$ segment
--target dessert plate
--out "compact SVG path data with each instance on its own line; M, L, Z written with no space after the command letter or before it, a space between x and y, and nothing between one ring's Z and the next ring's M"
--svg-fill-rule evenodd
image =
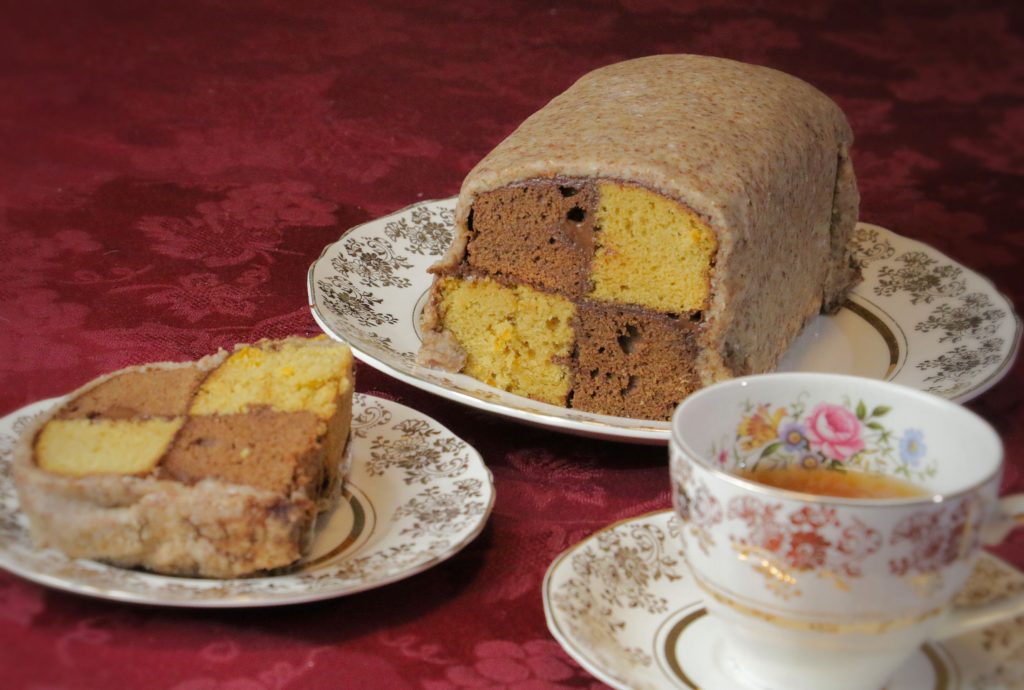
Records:
M295 568L275 576L222 580L170 577L68 557L54 549L38 550L32 546L26 517L20 512L10 470L11 452L19 432L33 416L62 401L57 399L38 402L0 419L0 567L39 584L94 597L128 602L185 607L261 607L315 601L364 591L417 574L456 554L481 532L492 509L495 494L491 475L476 450L432 419L403 405L371 396L355 394L352 427L352 465L342 498L332 513L321 515L311 554Z
M625 689L670 688L712 690L749 690L724 664L715 621L707 617L697 587L685 568L677 523L671 510L626 520L603 529L562 553L550 566L541 591L548 628L568 654L599 679L612 687ZM981 690L1007 690L1024 687L1024 617L1018 617L959 638L924 644L886 685L886 690ZM1024 590L1024 574L1003 561L984 553L957 604L978 606Z
M864 266L864 278L837 314L817 317L799 336L779 366L780 371L820 371L858 375L897 382L961 402L975 397L998 381L1007 371L1017 352L1022 328L1009 302L989 281L928 246L874 225L859 223L855 235L858 256ZM437 201L426 201L356 227L326 248L308 272L308 296L313 317L328 335L351 344L358 358L398 379L450 399L523 422L577 434L639 443L668 444L669 423L587 413L545 404L496 389L467 376L419 367L414 360L420 345L419 318L433 277L426 270L446 252L452 237L455 198Z

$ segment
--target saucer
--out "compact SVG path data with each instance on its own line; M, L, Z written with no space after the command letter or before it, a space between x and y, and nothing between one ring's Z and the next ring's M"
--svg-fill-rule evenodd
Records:
M601 530L563 552L550 566L541 589L548 628L567 653L597 678L611 686L623 689L670 688L712 690L753 690L736 675L724 652L716 621L707 616L698 588L686 570L678 530L672 511L662 511L619 522ZM1009 690L1024 687L1024 618L1018 617L957 638L926 643L904 664L886 686L886 690ZM1024 574L994 556L983 554L958 603L969 605L985 604L1024 590Z
M300 603L342 596L374 588L417 574L455 555L481 532L493 506L495 496L492 475L475 449L426 415L398 403L358 393L354 395L351 445L352 465L341 497L332 512L319 516L316 535L310 554L294 568L275 576L219 580L166 576L80 559L71 559L55 549L35 550L29 535L27 518L20 512L10 470L12 449L20 431L36 415L63 401L59 398L37 402L0 419L0 567L41 585L103 599L178 607L256 607Z
M875 225L859 223L855 232L856 255L863 267L863 281L853 288L847 301L836 314L817 316L798 336L778 366L778 371L813 371L850 374L891 381L962 402L981 394L1006 374L1018 349L1022 330L1011 303L987 279L928 246ZM327 247L308 270L307 285L311 314L326 334L350 344L356 357L389 375L450 400L529 424L574 434L634 443L667 444L670 434L669 422L600 415L546 404L491 387L468 376L417 366L414 359L421 342L419 320L433 277L426 270L443 256L452 240L455 198L419 203L353 228Z

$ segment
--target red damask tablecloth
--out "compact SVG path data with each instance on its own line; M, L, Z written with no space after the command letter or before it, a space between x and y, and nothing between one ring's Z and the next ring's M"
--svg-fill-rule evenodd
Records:
M70 390L101 373L141 361L190 359L243 340L318 332L306 305L306 270L323 248L352 226L423 199L453 196L470 167L522 120L586 71L609 62L656 52L702 52L768 65L800 75L837 99L852 121L864 219L925 242L988 277L1018 305L1024 303L1021 257L1024 249L1024 12L1013 2L746 3L738 0L581 2L402 2L356 3L190 0L174 3L52 1L5 5L0 21L0 415ZM547 632L539 593L543 574L555 555L608 523L669 506L665 450L580 438L523 426L432 396L360 364L357 388L427 412L477 448L495 475L498 502L483 534L457 557L410 579L350 597L282 608L214 611L126 605L57 592L0 572L0 687L28 689L154 687L194 690L268 688L560 688L601 686L564 654ZM1007 445L1006 491L1024 491L1024 370L1019 366L969 406L995 425ZM1024 529L996 552L1024 568Z

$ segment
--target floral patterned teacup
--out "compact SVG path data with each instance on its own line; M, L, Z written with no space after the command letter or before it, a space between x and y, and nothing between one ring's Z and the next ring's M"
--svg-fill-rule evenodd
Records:
M930 394L884 382L840 375L797 373L746 377L714 385L687 398L672 417L671 474L675 509L680 518L686 558L722 641L722 664L740 683L759 688L834 690L876 690L927 639L952 635L1024 609L1024 597L994 610L951 611L951 602L970 574L982 543L1001 540L1024 511L1024 495L997 500L1003 450L996 432L971 411ZM775 488L738 477L736 471L767 467L843 473L858 471L883 474L919 485L924 494L908 498L866 499L818 496Z

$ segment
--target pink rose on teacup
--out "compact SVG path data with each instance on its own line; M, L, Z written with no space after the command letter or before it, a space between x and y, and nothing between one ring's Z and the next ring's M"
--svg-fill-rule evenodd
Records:
M842 406L831 404L820 404L815 408L807 419L807 436L811 448L821 453L828 458L839 461L844 461L863 449L864 442L861 436L861 424L856 415Z

